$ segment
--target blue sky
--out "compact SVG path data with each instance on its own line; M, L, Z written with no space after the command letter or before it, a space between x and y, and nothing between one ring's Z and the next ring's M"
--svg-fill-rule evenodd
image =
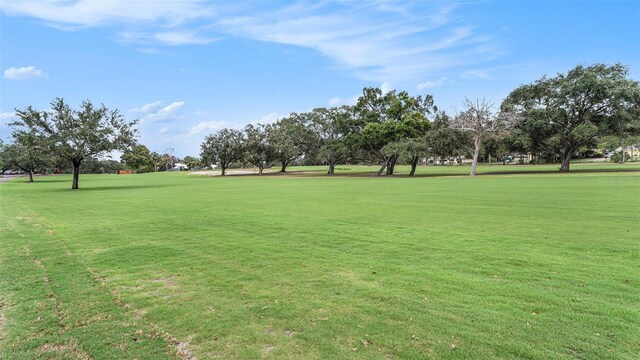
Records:
M0 0L2 10L0 60L1 72L0 114L2 123L10 122L14 109L31 105L44 110L55 97L62 97L76 107L84 99L122 110L127 118L140 118L140 141L157 152L173 146L177 156L198 155L200 142L206 135L222 127L240 127L249 122L271 122L284 115L317 107L352 103L365 85L407 91L413 94L432 94L438 107L452 112L467 97L488 97L497 103L516 86L584 64L620 62L631 67L631 78L640 79L640 1L479 1L457 2L417 1L211 1L55 0ZM0 126L1 137L7 139L9 130L4 124Z

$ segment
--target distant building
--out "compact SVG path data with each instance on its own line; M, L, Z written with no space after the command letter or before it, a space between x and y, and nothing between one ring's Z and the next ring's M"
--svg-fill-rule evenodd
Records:
M616 153L620 153L624 150L626 154L626 156L633 158L640 156L640 148L639 146L631 145L632 146L622 147L618 147L615 151Z
M174 164L174 167L169 169L169 171L182 171L189 170L189 168L186 164L177 162L177 163Z

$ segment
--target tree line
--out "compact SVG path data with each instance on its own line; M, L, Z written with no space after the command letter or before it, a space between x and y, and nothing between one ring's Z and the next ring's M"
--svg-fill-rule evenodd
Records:
M431 95L411 95L405 91L384 91L370 87L364 88L355 105L313 109L307 112L293 113L272 124L250 124L242 129L226 128L207 136L201 146L200 158L188 156L181 160L189 167L217 165L224 176L229 166L251 164L262 174L265 168L276 166L284 173L293 162L328 165L328 175L334 175L337 164L354 163L378 164L377 176L393 175L397 163L409 164L411 176L422 159L430 159L435 163L459 161L463 157L471 158L470 175L475 176L478 162L504 159L512 152L531 154L534 162L560 162L560 171L569 171L571 159L580 152L588 152L599 145L614 148L621 146L623 159L626 146L640 143L640 83L628 78L628 68L619 64L612 65L597 64L589 66L579 65L565 74L542 78L530 84L522 85L513 90L499 106L487 100L465 100L462 110L451 115L437 108ZM136 120L129 121L118 111L84 101L78 109L72 109L62 98L52 101L50 110L40 111L30 106L16 112L18 119L12 123L12 144L0 144L0 165L18 167L28 173L31 181L34 171L53 168L69 168L73 174L72 189L78 189L79 174L85 169L108 171L124 167L140 172L167 170L179 159L170 154L159 154L136 142ZM111 151L122 151L121 162L99 159Z
M628 68L620 64L612 65L597 64L589 66L578 66L565 74L542 78L530 84L520 86L512 91L497 109L491 101L465 99L462 110L450 116L436 107L432 96L412 96L405 91L384 92L377 88L365 88L355 105L316 109L301 113L293 113L273 124L247 125L244 130L223 129L206 137L201 146L201 157L205 163L219 165L223 175L232 164L254 164L262 175L264 168L279 164L281 172L285 172L287 165L299 158L307 163L328 165L328 175L334 174L336 165L343 163L363 163L380 165L376 175L393 175L396 163L410 164L410 175L414 175L419 160L431 158L434 163L469 156L471 161L470 175L475 175L480 155L489 160L504 158L512 152L531 154L534 164L540 162L560 162L560 171L569 172L571 160L577 153L585 153L600 145L612 147L624 146L640 143L640 87L638 82L628 78Z

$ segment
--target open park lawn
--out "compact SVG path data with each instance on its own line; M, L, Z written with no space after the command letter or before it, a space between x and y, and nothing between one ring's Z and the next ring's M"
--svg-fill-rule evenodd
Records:
M419 167L419 177L371 177L373 168L338 166L335 178L323 176L324 168L307 168L293 175L208 177L178 173L127 175L81 175L80 190L70 191L70 176L36 177L35 184L19 179L0 184L0 358L5 359L195 359L225 358L326 359L524 358L529 359L640 359L640 165L579 165L568 174L557 173L557 166L480 166L477 178L463 176L469 167Z

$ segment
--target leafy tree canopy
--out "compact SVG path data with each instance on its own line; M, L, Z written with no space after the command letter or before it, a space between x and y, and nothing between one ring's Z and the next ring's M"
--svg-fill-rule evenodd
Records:
M14 128L15 138L31 137L40 144L44 144L55 154L70 161L73 166L73 178L72 189L77 189L81 162L86 159L102 157L112 151L119 150L123 151L134 145L136 133L135 125L137 120L127 121L118 109L112 110L107 108L103 105L96 107L88 100L83 101L79 109L73 109L60 97L51 102L51 111L39 111L30 106L23 110L15 110L19 119L11 124Z
M628 78L628 68L620 64L612 65L596 64L589 66L578 66L565 74L559 74L553 77L543 77L531 84L523 85L513 90L502 104L502 110L517 114L520 119L518 126L519 130L529 135L532 146L549 148L562 158L561 171L568 171L572 155L582 146L595 146L599 137L624 132L630 122L639 116L640 96L640 86L638 82Z

